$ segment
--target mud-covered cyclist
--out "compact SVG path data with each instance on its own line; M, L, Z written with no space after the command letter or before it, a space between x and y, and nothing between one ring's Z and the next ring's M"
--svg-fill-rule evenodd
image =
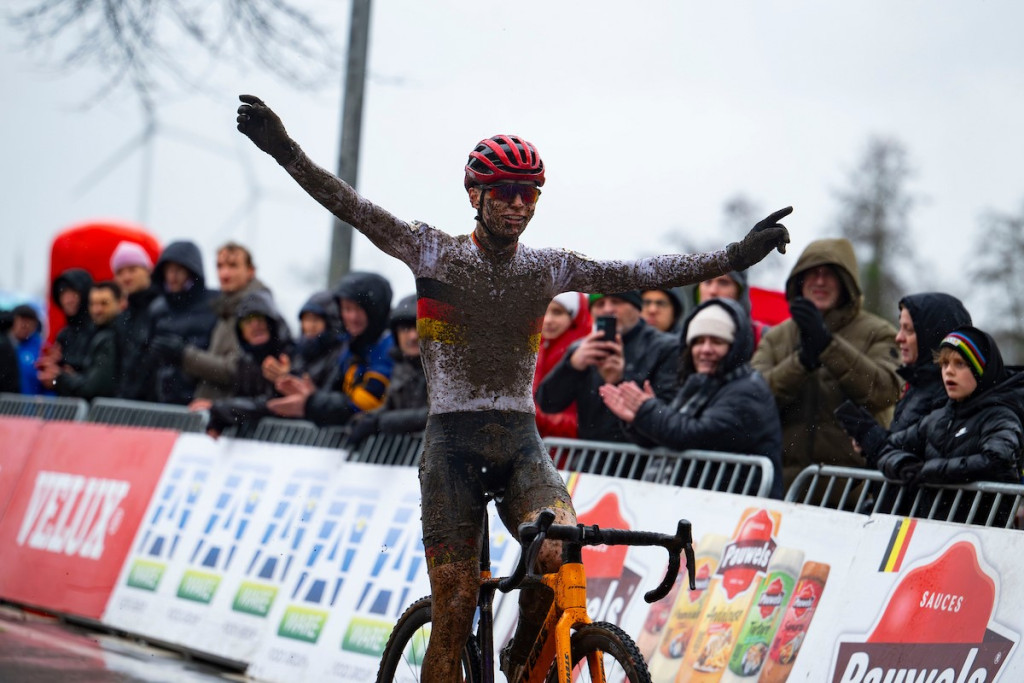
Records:
M242 94L237 116L237 128L277 161L305 191L337 217L353 226L384 252L408 264L417 281L417 322L430 405L420 472L423 538L433 599L432 632L423 667L423 681L457 681L460 653L471 629L479 578L478 559L486 491L501 492L497 507L503 523L512 532L544 508L554 509L557 524L576 523L570 496L543 447L536 428L531 387L544 313L551 298L565 291L614 291L681 286L751 266L776 248L784 253L789 233L778 221L793 210L787 207L759 222L743 240L718 251L692 255L666 255L636 260L597 261L563 249L531 249L518 241L533 216L545 177L545 167L533 144L509 134L482 140L470 154L463 181L477 219L472 234L455 236L418 222L407 223L359 195L352 187L312 162L286 132L278 116L256 97ZM553 571L560 563L560 547L550 542L538 557L542 571ZM546 610L529 609L520 620L520 631L535 633ZM507 675L521 653L514 652L502 665Z

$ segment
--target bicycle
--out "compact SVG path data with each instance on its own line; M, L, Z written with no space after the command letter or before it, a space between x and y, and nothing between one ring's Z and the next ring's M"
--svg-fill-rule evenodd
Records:
M661 546L669 552L667 575L658 586L643 596L650 604L666 596L674 584L680 567L681 554L685 554L690 590L696 590L691 524L685 520L679 520L675 535L620 529L601 529L596 525L555 525L553 511L544 509L535 522L519 525L519 537L523 547L516 568L509 577L497 578L491 575L488 522L485 514L480 563L481 576L477 604L477 629L468 639L462 653L462 679L468 683L494 683L493 600L496 589L508 593L524 584L541 583L553 590L554 599L546 620L538 635L519 683L576 681L650 683L650 677L644 660L631 637L616 625L606 622L593 622L586 610L586 581L581 551L584 546L606 545ZM413 602L399 618L383 652L377 683L414 682L421 680L419 669L430 634L432 602L429 595ZM536 575L532 570L544 539L563 541L563 562L557 572Z

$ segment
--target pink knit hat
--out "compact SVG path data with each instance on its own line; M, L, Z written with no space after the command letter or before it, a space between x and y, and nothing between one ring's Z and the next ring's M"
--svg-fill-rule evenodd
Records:
M132 266L140 266L152 272L153 267L153 263L150 257L143 247L134 242L122 241L117 246L112 254L110 264L112 272L115 274L122 268Z

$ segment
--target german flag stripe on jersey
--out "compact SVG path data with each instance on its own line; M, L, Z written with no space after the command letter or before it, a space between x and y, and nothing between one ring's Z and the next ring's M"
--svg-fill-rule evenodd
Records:
M465 321L461 311L452 303L458 299L455 288L431 278L417 278L416 283L418 299L417 304L417 332L421 340L457 345L467 345L467 340L464 327ZM540 333L543 323L543 316L531 321L528 333L528 344L533 352L538 352L541 339Z

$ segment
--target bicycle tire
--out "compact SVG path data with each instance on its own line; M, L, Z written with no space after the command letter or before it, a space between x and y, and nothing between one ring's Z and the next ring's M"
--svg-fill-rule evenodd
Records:
M578 628L572 635L570 644L572 668L572 682L583 683L593 680L590 674L589 657L601 652L607 683L651 683L651 678L644 659L631 637L616 625L606 622L595 622ZM558 683L557 666L553 662L547 678L548 683Z
M381 662L377 677L377 683L417 683L421 680L420 668L429 638L432 615L432 597L426 596L415 601L407 608L396 623L382 653ZM475 636L470 635L462 654L463 682L468 683L481 683L481 657Z

